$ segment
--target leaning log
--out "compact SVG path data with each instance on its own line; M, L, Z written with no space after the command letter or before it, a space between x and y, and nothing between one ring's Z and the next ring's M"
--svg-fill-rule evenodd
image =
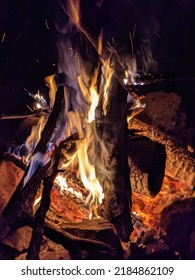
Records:
M167 158L166 163L165 174L171 177L179 180L189 186L193 186L195 183L195 158L188 152L186 148L181 145L178 140L173 137L150 125L136 118L134 118L129 122L128 127L130 131L135 130L138 134L146 137L161 144L165 145Z
M25 219L26 215L26 210L28 213L29 205L33 205L34 198L42 180L46 177L48 167L51 165L49 161L45 166L39 166L32 176L27 182L24 187L24 181L28 173L28 167L26 170L23 177L8 203L3 212L4 222L7 229L1 237L1 238L9 232L10 228L18 225L21 221ZM56 91L56 97L53 109L44 128L42 132L42 136L40 140L35 149L34 154L40 151L43 155L46 152L47 146L55 128L62 107L64 96L64 91L62 86Z
M117 79L113 76L111 81L111 85L108 93L109 97L106 115L101 115L99 122L97 121L96 157L96 165L97 175L104 190L105 197L101 206L101 215L105 216L109 221L115 225L118 234L122 241L128 241L133 227L132 226L130 214L131 200L131 190L129 176L129 171L127 149L127 139L126 104L127 92L119 83Z

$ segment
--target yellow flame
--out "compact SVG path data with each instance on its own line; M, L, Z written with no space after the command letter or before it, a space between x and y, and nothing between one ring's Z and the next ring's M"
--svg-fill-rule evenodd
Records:
M91 135L92 137L91 128L89 124L86 128L86 131L85 138L76 142L76 151L71 157L67 163L63 164L62 168L73 170L77 169L76 170L77 174L77 178L81 180L84 186L90 193L90 194L85 203L89 205L90 207L91 212L95 209L101 204L104 197L104 195L102 187L100 184L98 179L97 179L94 165L91 163L88 154L88 150L91 140L90 142ZM66 179L59 179L59 176L57 184L61 186L63 188L68 188L67 184L65 180Z
M67 132L66 134L71 135L73 131L78 133L80 139L76 143L76 150L73 154L69 155L65 153L66 161L63 165L62 168L68 169L76 172L78 180L81 180L84 186L90 193L85 202L90 206L91 216L96 215L96 209L100 203L101 204L104 197L103 190L96 176L95 167L91 162L95 160L89 159L88 151L90 146L92 136L92 132L91 123L95 118L95 111L98 104L99 98L97 91L97 84L98 74L99 68L96 68L90 81L86 84L86 73L82 73L78 76L77 81L81 90L82 94L88 105L88 110L84 112L78 108L78 110L70 111L66 112L67 119L68 119L66 128ZM66 175L62 175L57 177L55 181L57 185L61 186L61 190L63 193L63 189L71 189L67 186L66 179ZM92 158L95 155L90 155Z
M60 174L56 176L54 183L58 185L59 187L60 185L60 190L63 195L63 191L66 190L72 194L74 195L81 200L83 200L82 194L79 192L78 192L72 188L68 187L68 185L66 181L66 178L62 175L64 174Z
M55 94L57 90L57 87L55 79L55 75L51 75L49 76L44 79L45 83L49 88L49 93L50 107L52 108L54 104L55 98Z
M91 123L95 118L95 110L98 104L99 98L99 97L95 89L96 88L91 88L90 91L91 97L90 95L91 99L91 106L88 113L88 122Z
M89 190L92 195L92 201L89 203L91 204L95 203L96 205L96 199L98 200L99 204L101 204L104 197L103 191L98 179L96 178L95 169L94 167L89 161L87 150L88 150L89 140L91 132L90 129L87 129L86 137L84 138L82 142L78 142L77 145L77 150L78 148L77 154L78 158L79 168L77 172L78 177L80 177L83 183L87 190Z
M83 94L86 100L89 104L89 109L87 113L87 122L90 123L95 119L95 110L98 104L99 100L99 96L97 92L97 84L98 74L99 68L97 67L94 71L94 73L89 86L84 82L84 78L82 77L86 74L82 73L83 74L78 77L78 83Z
M107 108L109 96L109 89L112 77L114 73L114 68L110 66L110 59L106 59L108 60L103 61L102 72L104 77L104 81L103 85L104 85L103 93L104 97L103 104L103 114L106 115L107 113Z
M99 69L97 67L94 72L94 73L91 83L89 91L90 92L89 97L90 102L91 104L90 108L88 112L88 122L91 123L95 118L95 110L98 104L99 100L99 96L97 92L97 85L98 73Z

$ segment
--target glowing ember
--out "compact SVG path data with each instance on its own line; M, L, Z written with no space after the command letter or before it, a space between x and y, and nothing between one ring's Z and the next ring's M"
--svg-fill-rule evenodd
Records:
M51 193L51 199L50 208L52 211L52 208L56 210L55 211L57 215L62 217L63 218L73 222L80 222L84 219L88 219L89 217L89 210L77 204L76 202L64 195L61 195L60 191L54 188Z
M80 200L82 201L84 199L82 195L82 193L78 192L72 187L68 187L68 185L66 181L66 178L59 174L55 179L54 184L58 185L59 187L60 185L60 192L62 195L67 192L66 191L70 193Z
M142 221L144 225L150 228L158 229L162 210L166 207L171 204L176 200L180 200L194 196L195 196L193 189L176 180L174 180L166 176L165 176L163 185L160 192L159 193L156 197L152 198L147 197L143 195L138 194L134 192L132 195L132 203L133 201L132 211L134 212L138 219Z

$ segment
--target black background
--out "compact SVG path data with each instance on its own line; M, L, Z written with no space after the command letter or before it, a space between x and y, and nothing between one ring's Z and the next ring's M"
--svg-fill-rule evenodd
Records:
M156 67L148 67L148 74L152 73L156 74L161 73L167 76L190 77L195 77L195 1L189 0L104 0L100 8L96 5L98 1L92 0L81 0L82 20L84 24L93 35L97 36L102 27L104 30L104 40L110 40L114 37L119 53L127 52L131 53L132 50L129 38L129 34L136 24L134 43L134 52L141 67L142 59L140 52L141 46L150 41L153 57L156 62ZM59 6L58 1L52 0L35 0L31 1L23 0L0 0L0 113L15 112L19 112L26 109L26 104L29 100L24 90L26 88L33 92L40 88L45 77L56 72L57 55L56 44L55 20L66 15L59 13ZM194 113L195 99L195 81L186 82L174 85L172 89L178 92L182 97L183 103L188 114L188 127L195 127ZM1 127L11 125L11 122L0 121L0 135L6 132ZM47 28L46 19L49 29ZM3 43L2 40L5 32Z

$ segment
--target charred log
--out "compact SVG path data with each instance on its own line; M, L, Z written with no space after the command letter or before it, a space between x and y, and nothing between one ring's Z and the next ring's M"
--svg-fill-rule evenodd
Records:
M129 161L129 165L131 169L130 176L131 186L133 191L149 196L154 196L158 194L161 188L163 181L165 168L166 158L166 154L164 145L154 142L149 139L145 137L137 137L135 138L130 138L129 143L129 155L128 159Z
M31 259L31 260L35 259L39 259L39 253L43 236L44 231L44 227L45 217L50 205L50 201L51 189L52 189L54 180L58 172L58 166L60 158L60 151L61 145L59 145L59 146L55 151L53 155L54 158L55 156L55 162L54 164L52 173L44 179L44 187L42 193L41 203L35 215L36 219L35 220L35 226L34 226L31 240L27 256L27 259Z
M29 205L33 206L33 201L41 182L46 176L48 167L51 165L49 161L45 166L39 166L28 182L26 184L24 188L24 181L28 173L28 167L26 170L23 177L14 193L11 198L9 202L3 211L4 221L7 226L7 231L6 229L4 233L5 235L10 226L11 227L15 226L19 223L25 218L27 212L29 212ZM45 153L51 136L55 127L62 107L64 94L63 87L60 87L56 93L56 97L53 109L43 130L41 138L35 149L33 154L40 152L43 154Z
M128 126L129 130L136 130L138 134L146 137L161 144L165 145L167 158L166 163L165 174L171 177L179 180L189 186L195 185L195 158L188 152L186 148L181 145L176 139L172 137L158 129L135 118L130 121Z
M120 237L124 241L128 241L133 227L132 226L130 214L131 200L131 190L129 178L129 170L127 152L127 139L126 106L126 101L127 95L126 91L119 83L117 79L113 77L111 82L111 86L109 92L109 98L106 117L102 115L100 123L97 128L98 138L96 145L96 154L98 155L96 158L96 163L97 175L104 189L105 196L101 208L102 214L108 218L115 226Z
M118 237L109 223L104 221L99 220L95 220L87 221L83 223L77 223L74 228L74 224L69 224L63 223L59 225L50 220L46 220L45 229L45 235L49 237L52 240L63 245L67 249L69 250L71 255L73 259L108 259L122 259L124 253L122 248ZM84 252L85 252L85 256L82 256Z

